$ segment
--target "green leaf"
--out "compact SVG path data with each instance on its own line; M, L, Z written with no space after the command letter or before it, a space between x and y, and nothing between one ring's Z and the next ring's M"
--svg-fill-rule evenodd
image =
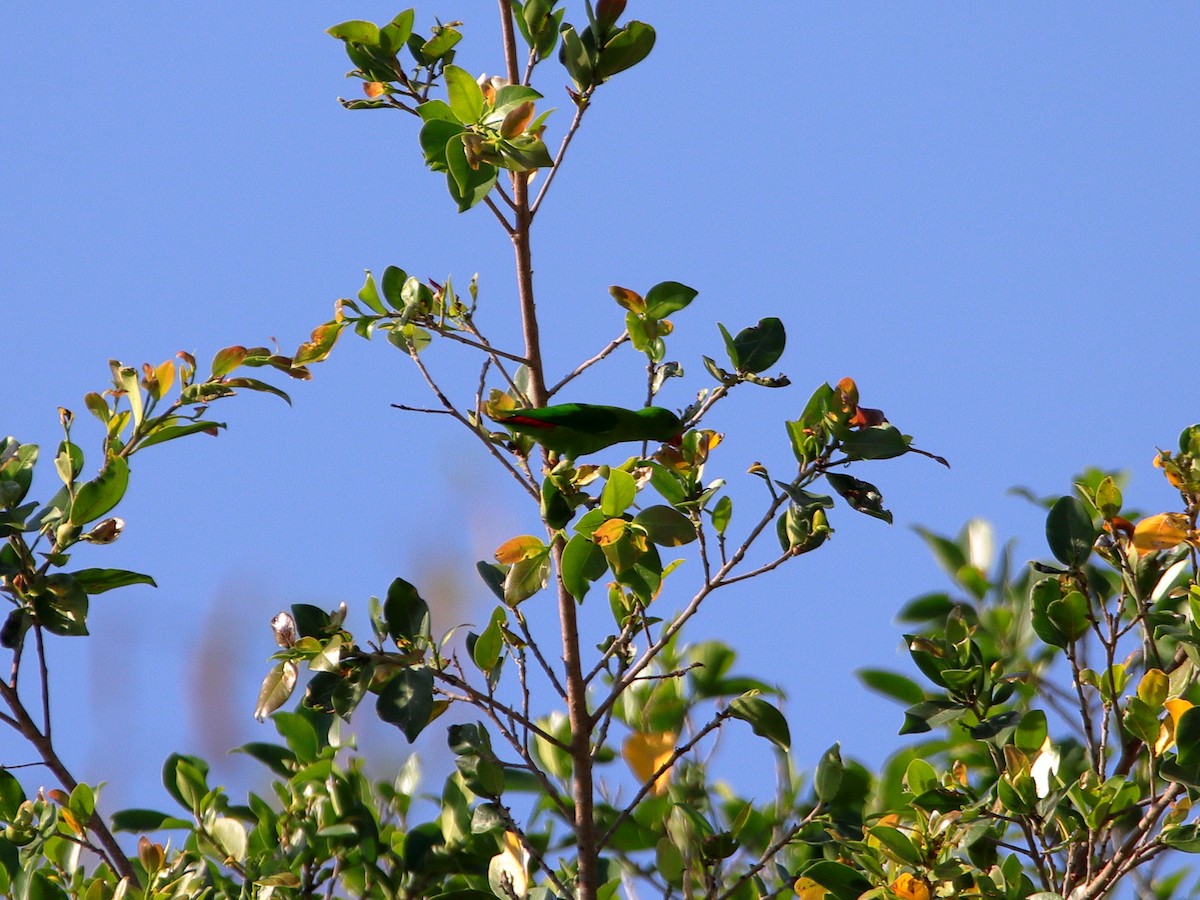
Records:
M593 86L595 82L592 58L572 25L562 25L560 32L562 42L559 51L559 57L575 85L577 90L581 92Z
M727 495L720 497L714 506L711 513L712 523L718 534L723 535L728 527L731 518L733 505L731 498Z
M410 643L420 638L428 638L430 633L430 613L428 605L420 596L416 588L402 578L395 578L389 587L383 608L384 619L387 624L388 634L394 641Z
M463 126L454 121L434 118L427 121L420 131L419 140L427 166L433 171L448 172L447 148L451 140L464 132ZM395 302L387 292L386 277L385 272L385 296L389 296L389 302L398 310L404 308ZM432 101L420 107L423 110L432 105ZM400 279L401 286L406 279Z
M670 506L656 505L641 511L633 518L633 523L644 529L650 541L661 546L681 546L690 543L697 538L696 528L691 520Z
M1114 480L1111 476L1105 476L1098 486L1095 494L1096 504L1101 515L1106 519L1110 519L1120 513L1122 505L1122 495Z
M218 351L214 358L212 365L212 377L218 378L227 374L242 365L247 355L247 348L240 346L231 346Z
M406 304L402 294L402 289L408 278L407 272L397 267L389 265L385 268L380 285L384 299L393 310L400 312L405 310ZM440 147L444 151L445 143L449 138L448 135L440 142Z
M567 543L562 555L561 574L563 584L576 600L582 601L592 583L604 575L607 570L606 559L602 550L592 541L580 534L575 534Z
M540 552L511 564L505 577L504 586L504 601L511 609L544 589L548 583L550 571L549 547Z
M892 524L893 520L892 513L884 508L882 495L874 485L851 476L834 473L826 473L826 480L834 489L851 507L857 511Z
M597 82L601 82L620 72L632 67L646 58L653 48L656 36L653 28L648 24L638 21L631 21L606 43L600 52L595 71Z
M125 570L115 569L89 568L70 573L80 587L88 594L99 594L112 589L135 584L147 584L157 588L156 583L151 576Z
M785 348L786 338L784 326L778 318L763 318L755 325L742 330L732 339L736 356L736 367L739 372L759 373L775 364L781 356Z
M326 33L339 40L367 45L379 45L380 31L376 25L370 22L361 20L350 20L326 29Z
M775 707L760 697L752 695L744 695L729 703L728 711L731 716L748 722L755 733L770 740L786 752L790 746L790 732L786 719Z
M1178 763L1182 766L1188 767L1200 764L1200 705L1186 710L1180 717L1176 726L1175 739L1178 750Z
M404 668L390 679L379 694L376 706L377 713L382 720L397 726L411 744L429 723L433 712L433 676L431 670L423 666Z
M891 424L884 424L850 432L841 440L841 448L851 460L875 460L892 458L905 454L909 449L908 439Z
M862 894L871 889L871 884L859 871L847 865L831 860L820 860L800 871L800 875L808 878L825 888L833 896L834 900L856 900Z
M193 826L193 822L153 810L137 808L115 812L112 817L113 830L120 832L146 832L170 829L188 829Z
M380 315L386 314L387 310L380 298L374 277L371 272L367 269L364 284L357 294L358 299L367 305L371 310Z
M70 518L71 524L80 526L100 518L112 510L123 497L128 485L129 473L128 465L122 457L112 456L96 478L79 486L71 507Z
M177 439L188 435L202 432L213 433L226 427L225 423L209 421L197 421L181 425L166 424L154 427L138 444L139 449L144 449L153 445Z
M507 615L504 607L497 607L493 612L489 624L477 638L471 650L472 659L483 672L488 673L499 663L504 646L504 638L502 629L507 623Z
M923 691L917 683L902 675L889 671L877 669L860 669L855 673L867 688L906 705L910 705L922 702L925 698Z
M23 788L17 779L6 769L0 768L0 820L11 821L15 817L20 806L26 799Z
M840 743L835 743L823 754L815 772L814 781L814 790L818 800L824 803L832 802L840 789L844 772L844 767L840 754Z
M391 22L379 30L379 45L382 51L388 55L395 56L404 46L411 35L415 17L415 10L408 9L395 16Z
M477 169L472 169L466 159L465 148L460 137L455 136L448 141L446 147L446 158L449 171L447 182L449 191L456 203L460 212L464 212L481 202L488 194L496 182L498 171L495 166L485 163L480 163Z
M1050 550L1058 561L1073 568L1079 568L1090 556L1097 534L1092 519L1081 501L1073 496L1064 496L1054 503L1046 518L1046 536Z
M635 480L631 474L621 469L611 469L606 483L601 495L601 501L600 508L605 515L611 518L619 517L632 505L636 498L637 490Z
M459 66L447 65L443 73L447 89L449 105L458 121L465 125L476 123L482 116L485 100L481 89L475 78Z
M644 300L645 306L644 315L649 318L660 320L675 312L683 309L689 305L698 294L696 290L680 283L672 281L667 281L654 285L646 294Z

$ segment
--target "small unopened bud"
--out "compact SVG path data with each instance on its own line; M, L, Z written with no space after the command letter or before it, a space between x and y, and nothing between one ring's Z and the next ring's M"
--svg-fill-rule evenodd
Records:
M162 868L165 862L165 851L161 844L153 843L148 837L143 835L138 841L138 858L148 875L152 876Z
M292 616L285 611L280 611L270 622L277 642L281 647L289 648L295 645L298 639L296 624Z
M108 544L116 540L122 532L125 524L123 519L115 516L102 521L89 532L83 535L82 539L89 542L99 544Z
M69 429L73 421L74 415L71 411L63 407L58 407L60 423L64 429Z
M367 97L374 99L382 95L386 92L386 85L380 82L370 81L363 83L363 90Z

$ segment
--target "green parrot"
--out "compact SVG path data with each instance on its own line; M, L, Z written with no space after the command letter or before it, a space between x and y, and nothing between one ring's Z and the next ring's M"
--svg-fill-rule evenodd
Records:
M634 410L602 405L572 403L536 408L516 410L493 418L516 434L526 435L553 452L571 459L601 450L617 443L648 441L667 442L678 438L684 430L680 418L666 408L650 407Z

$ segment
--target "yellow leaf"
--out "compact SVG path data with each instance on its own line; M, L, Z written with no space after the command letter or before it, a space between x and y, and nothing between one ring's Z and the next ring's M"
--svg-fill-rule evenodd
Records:
M539 538L529 535L523 535L511 539L502 544L495 552L495 559L502 564L510 565L534 557L546 550L545 545Z
M1168 715L1161 724L1159 735L1155 743L1154 750L1155 755L1160 755L1170 749L1175 741L1175 730L1179 720L1183 713L1192 708L1194 704L1182 698L1173 698L1165 701L1164 706L1167 711Z
M1187 515L1180 513L1163 513L1141 520L1135 527L1133 543L1139 555L1145 555L1155 551L1173 548L1189 538L1189 521Z
M527 865L528 855L515 833L508 831L503 834L501 851L489 861L489 881L510 888L513 896L524 897L528 888Z
M673 732L667 731L656 734L633 733L626 738L622 746L622 756L633 773L641 782L646 783L672 756L677 735ZM661 796L667 791L671 769L669 768L655 780L652 791L657 796Z
M824 900L828 895L828 891L816 882L809 878L805 877L801 877L793 884L793 889L797 895L798 900Z
M175 365L173 360L167 360L155 368L154 373L154 377L158 384L158 389L155 398L160 399L168 393L173 384L176 373Z
M593 541L599 546L603 547L617 542L626 532L628 525L626 520L618 518L605 520L593 533Z
M931 892L928 883L910 873L903 873L889 886L893 893L902 900L930 900Z

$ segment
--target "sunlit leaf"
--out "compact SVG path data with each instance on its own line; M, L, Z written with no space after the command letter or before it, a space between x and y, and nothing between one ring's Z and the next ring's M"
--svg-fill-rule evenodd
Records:
M674 751L677 734L670 731L652 734L634 732L627 737L622 744L621 755L639 782L646 783L671 757ZM653 782L652 793L657 796L665 794L668 789L671 769L667 769Z

